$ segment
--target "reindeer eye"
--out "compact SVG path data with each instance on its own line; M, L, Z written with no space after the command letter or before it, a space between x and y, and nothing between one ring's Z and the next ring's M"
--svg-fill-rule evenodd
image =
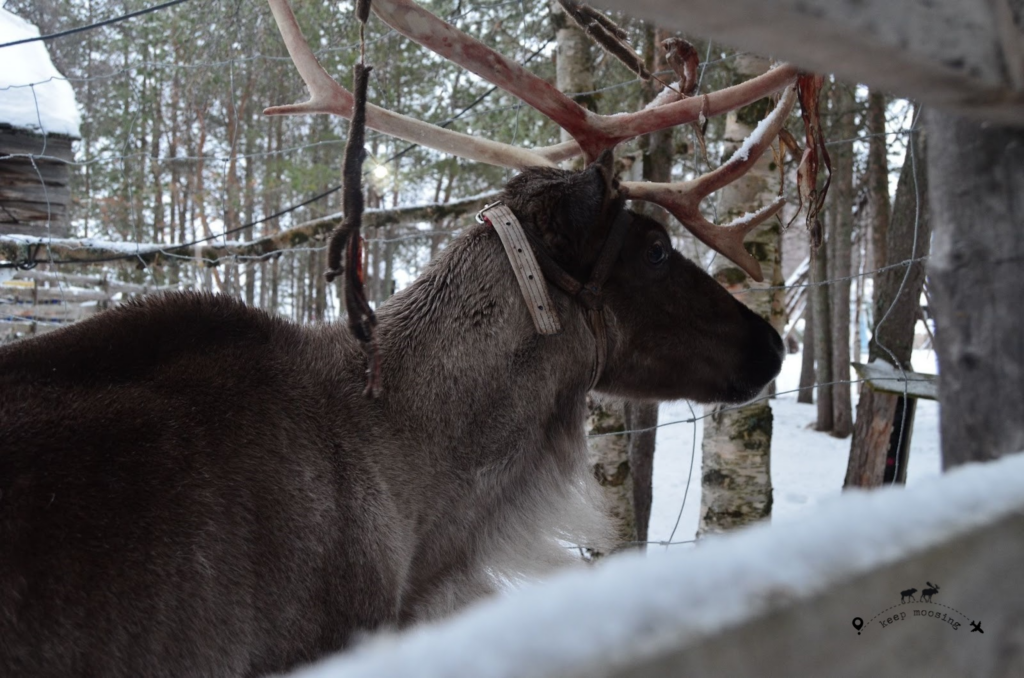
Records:
M668 257L668 252L664 245L660 242L656 242L648 248L646 256L649 263L653 265L658 265L664 262Z

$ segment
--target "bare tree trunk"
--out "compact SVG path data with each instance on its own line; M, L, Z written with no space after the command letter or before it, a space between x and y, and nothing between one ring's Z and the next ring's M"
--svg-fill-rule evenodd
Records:
M313 257L310 263L311 271L311 282L314 287L315 296L314 298L313 319L317 321L324 321L326 317L327 301L327 282L324 274L324 270L326 263L325 257L321 256L314 252Z
M928 172L931 185L930 203L935 219L935 252L929 264L931 298L934 303L937 328L936 339L940 365L941 440L944 469L972 461L988 460L1024 450L1024 316L1021 312L1024 284L1021 263L1024 259L1024 130L986 127L943 113L928 111Z
M814 318L814 348L816 369L817 395L817 419L814 430L821 431L831 431L833 427L832 382L832 362L830 358L832 353L831 314L827 281L827 272L828 244L822 244L817 251L811 252L811 277L813 284L810 292ZM826 238L831 236L826 228Z
M377 227L374 231L373 238L364 256L368 258L369 265L363 269L369 274L366 277L367 295L368 299L373 301L378 306L383 299L380 268L381 258L381 245L380 241L382 237L381 228Z
M251 115L246 114L245 119L246 134L244 152L246 158L243 179L243 222L251 225L254 219L256 206L255 183L255 164L252 157L256 150L256 136L251 129L252 123ZM244 263L245 279L244 299L247 306L253 306L256 302L256 286L255 281L258 270L263 270L253 260L249 260ZM243 232L243 239L252 241L253 237L253 227L249 225Z
M269 282L270 286L269 305L267 309L270 313L275 315L279 313L279 287L280 281L279 277L280 271L280 260L276 256L270 263L271 269L271 273Z
M857 417L844 486L874 487L882 483L884 474L884 462L892 432L896 401L892 398L875 398L879 395L862 383L859 390ZM885 97L881 92L873 91L869 94L867 114L867 128L869 133L867 175L872 258L870 259L873 269L880 269L887 264L886 243L889 228L890 208L888 180L887 141L885 134ZM873 293L877 301L882 285L882 272L874 274ZM873 320L876 324L880 318L876 315Z
M799 391L797 397L798 403L813 404L813 388L815 381L814 365L815 357L814 326L814 315L810 290L804 309L804 324L801 369L799 380Z
M384 271L382 281L382 289L381 302L386 301L394 292L394 262L396 251L396 243L392 241L395 234L393 227L389 226L385 229L385 237L387 241L384 244L383 250L384 260Z
M913 420L914 404L897 395L878 392L861 383L856 422L844 487L875 487L887 482L905 482ZM876 276L874 307L875 328L869 346L869 362L881 359L910 370L914 332L925 275L923 262L915 262L907 268L899 267L880 272ZM928 187L924 164L924 141L918 133L911 135L910 144L898 184L891 222L888 227L885 250L894 262L909 260L927 255L930 232L927 204Z
M673 127L643 135L638 140L638 145L642 153L642 176L644 180L658 182L669 182L674 158ZM662 56L661 43L670 36L666 31L645 23L643 55L647 69L653 73L663 70L666 65ZM633 207L665 226L669 225L668 214L664 209L650 202L639 202ZM646 101L652 100L658 95L662 88L659 82L652 78L644 86L643 96Z
M851 434L853 424L850 383L850 297L851 249L853 229L853 175L854 171L852 141L841 143L834 153L834 219L832 232L829 239L829 261L832 281L830 286L832 319L832 375L834 383L832 391L833 419L831 433L834 437L845 438ZM833 89L833 101L837 119L833 129L840 140L852 139L855 135L854 114L855 103L851 90L845 85L836 83Z
M771 513L772 491L770 468L770 453L773 418L769 400L765 398L736 409L715 408L704 421L704 434L702 446L702 501L699 535L730 530L768 517ZM719 197L718 220L725 222L762 206L779 193L779 178L771 154L765 154L745 176L721 190ZM776 219L757 228L747 239L748 245L759 261L765 274L766 283L754 283L732 263L720 258L715 277L730 290L753 289L772 286L781 278L781 229ZM770 109L769 101L763 100L727 115L726 127L726 155L747 136ZM781 305L775 299L777 291L762 291L743 294L739 297L753 310L777 326ZM741 76L748 77L763 73L768 66L765 60L742 55L736 61L736 69Z
M656 429L658 422L658 403L635 401L626 401L626 425L630 431L628 455L630 472L633 481L632 492L635 521L636 539L641 549L646 548L653 495L652 483L653 475L653 461L655 450Z
M646 548L651 507L653 498L653 460L655 452L655 428L658 423L658 403L630 400L626 405L627 424L629 429L638 432L630 434L629 449L630 468L633 481L633 497L637 536L641 548ZM645 135L638 141L642 152L642 176L646 181L670 182L674 152L672 128ZM663 59L659 58L661 42L668 36L665 32L645 23L644 58L649 72L656 72L663 67ZM668 224L668 216L663 209L651 203L640 203L647 214L664 225ZM657 83L652 79L646 87L645 98L651 100L657 95Z
M868 148L867 181L870 218L871 244L874 257L870 259L873 270L881 268L887 264L886 243L889 225L890 209L887 154L888 150L885 123L886 98L881 92L873 91L869 94L867 114ZM876 286L879 281L875 276Z
M309 317L308 312L308 291L307 278L308 272L309 256L295 256L296 263L294 284L297 296L297 303L298 311L296 321L300 323L306 323Z
M265 219L279 211L279 193L276 180L280 162L274 151L280 151L282 147L282 116L271 118L270 126L273 133L266 136L266 149L267 156L264 162L262 181L262 212ZM269 262L262 262L263 274L260 279L260 294L261 306L273 315L279 313L279 296L280 270L279 257L275 258ZM260 235L267 235L279 230L279 219L269 219L260 225ZM268 265L270 269L270 275L266 276Z

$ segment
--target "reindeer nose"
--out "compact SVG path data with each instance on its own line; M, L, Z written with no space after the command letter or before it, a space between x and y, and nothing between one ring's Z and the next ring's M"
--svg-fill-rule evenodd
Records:
M786 352L785 344L780 334L769 324L767 322L769 329L769 342L778 360L778 365L775 374L777 375L785 358Z
M753 397L779 374L785 354L785 346L779 333L766 320L745 308L748 327L747 339L742 366L739 377L735 381L738 393L746 392L738 400Z

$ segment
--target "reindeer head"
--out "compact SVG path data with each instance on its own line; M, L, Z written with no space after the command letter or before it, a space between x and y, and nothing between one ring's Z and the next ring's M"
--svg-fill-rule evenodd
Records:
M610 325L609 360L596 389L625 397L663 400L684 398L704 402L742 402L753 398L779 373L785 351L781 337L769 323L743 305L697 265L672 248L666 228L649 218L636 214L617 263L604 289Z
M700 97L680 95L633 114L599 115L588 111L542 79L426 11L411 0L373 0L372 11L395 30L513 94L560 126L574 140L532 151L442 129L357 101L322 69L302 35L287 0L268 0L292 59L311 93L306 103L268 108L267 114L330 113L365 120L365 125L404 139L473 160L526 170L509 184L505 201L536 239L538 247L557 263L558 285L585 301L598 342L607 352L598 351L593 386L612 393L641 398L693 398L698 400L739 402L754 396L780 369L782 344L775 330L735 300L700 269L671 248L667 232L652 220L630 213L628 229L616 227L627 199L651 201L667 209L701 241L733 261L756 281L763 280L760 265L743 246L743 236L781 210L782 197L730 224L715 226L702 215L699 206L704 198L746 173L777 137L796 100L797 69L784 64L748 82ZM785 88L777 106L730 159L705 175L680 183L614 182L604 154L624 140L740 107ZM557 169L555 163L581 153L592 164L580 174ZM601 293L595 292L585 277L600 278ZM371 9L362 2L361 21ZM592 318L605 315L599 325Z
M626 210L629 221L622 244L601 288L608 334L608 357L596 389L612 394L633 398L672 399L688 398L704 402L741 402L755 396L779 371L784 353L781 338L771 325L740 303L707 273L672 248L670 236L660 223L625 208L621 190L611 171L611 154L605 154L582 173L552 168L530 168L510 181L502 198L558 266L578 281L588 279L620 214Z

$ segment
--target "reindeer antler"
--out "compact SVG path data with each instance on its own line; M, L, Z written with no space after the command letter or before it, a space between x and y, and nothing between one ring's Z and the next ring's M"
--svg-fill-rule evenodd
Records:
M554 166L557 162L579 154L579 148L573 143L564 143L548 148L546 153L537 153L518 147L471 136L436 126L369 104L366 111L366 125L391 136L486 164L516 168L532 166ZM303 103L268 107L263 113L267 115L281 115L327 113L350 119L353 113L353 94L334 80L320 65L304 37L287 0L268 0L290 56L310 92L310 99Z
M504 56L438 18L410 0L373 0L373 11L380 19L400 33L518 97L560 126L572 136L582 150L588 162L593 162L602 152L636 136L694 121L701 114L702 102L696 99L688 99L628 114L600 115L587 110L550 84ZM709 94L705 115L714 115L747 105L794 82L798 74L797 68L787 65L782 65L765 74L739 85Z
M686 98L628 114L601 115L588 111L544 80L408 0L373 0L372 11L395 30L523 100L568 132L575 141L530 150L455 132L370 105L366 108L366 125L379 131L456 156L503 167L551 166L582 152L589 162L619 143L639 136L746 106L795 82L799 71L784 64L744 83L699 97ZM754 278L761 281L760 268L742 247L742 236L780 209L781 199L752 215L720 228L701 217L698 207L703 198L746 172L771 142L792 106L793 96L790 91L769 118L773 121L759 136L757 130L738 153L723 166L694 181L677 184L622 184L629 197L655 202L667 208L701 240L738 264ZM353 106L352 95L323 70L302 35L287 0L268 0L289 52L311 95L306 103L266 108L267 115L314 113L330 113L350 118Z
M587 158L592 161L605 150L639 135L698 120L703 104L699 99L688 99L630 114L607 116L591 113L535 75L408 0L373 0L372 9L379 17L398 31L522 99L568 131L577 140L531 150L455 132L371 105L367 105L367 126L387 134L467 159L503 167L551 166L582 153L580 139L585 140ZM264 112L268 115L327 113L350 118L352 113L352 94L323 70L303 36L287 0L268 0L290 55L311 94L310 99L304 103L269 107ZM704 115L715 115L747 105L784 87L797 77L797 69L784 64L759 77L708 95Z
M771 144L784 124L796 101L796 89L791 85L785 91L775 108L755 129L728 161L716 169L694 180L670 184L647 182L622 182L620 188L625 197L653 202L665 208L700 240L738 265L756 281L761 282L763 277L759 262L742 246L745 235L779 211L785 201L781 196L766 206L727 225L717 226L702 216L698 205L704 198L745 174Z

